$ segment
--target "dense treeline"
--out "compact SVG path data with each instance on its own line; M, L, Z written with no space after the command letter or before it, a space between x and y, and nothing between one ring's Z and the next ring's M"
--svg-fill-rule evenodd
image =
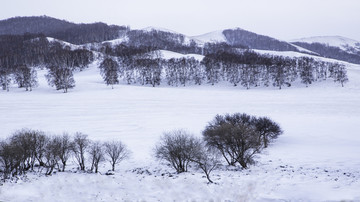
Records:
M343 85L347 81L346 70L345 66L341 64L320 61L307 57L293 58L277 56L261 55L251 51L221 51L206 55L201 62L193 58L174 58L167 60L161 59L160 51L155 51L147 52L146 50L136 49L129 51L132 54L113 56L113 66L117 66L117 71L111 70L116 78L124 79L127 84L138 83L142 85L150 85L154 86L159 85L164 82L172 86L185 86L191 84L200 85L204 83L209 83L213 85L222 81L227 81L235 86L240 85L248 88L262 86L274 86L280 89L284 86L291 86L293 82L299 80L307 86L316 81L320 81L332 78L335 82L339 82ZM119 82L109 83L107 78L103 78L109 86ZM105 58L103 63L109 59ZM111 73L107 72L109 78ZM102 71L106 70L101 66Z
M123 26L110 26L106 24L102 23L82 24L77 24L45 16L40 16L38 17L19 17L11 18L6 20L0 21L0 35L22 35L26 33L36 34L41 33L49 37L51 37L71 43L76 44L83 44L87 43L100 42L115 39L119 37L121 33L125 32L130 28Z
M48 36L75 44L81 44L99 42L115 39L128 31L128 28L126 27L112 25L110 26L104 23L94 23L90 24L79 24L70 28L63 30L59 30L59 31L48 34Z
M255 34L256 33L251 32L241 29L237 28L239 29L227 29L223 31L223 33L226 38L228 43L233 46L245 46L252 49L268 50L283 51L298 51L297 48L286 42L283 42L273 38L267 36Z
M3 90L9 91L9 85L13 82L17 84L19 88L24 88L28 91L37 86L37 74L36 67L42 68L46 67L49 71L48 78L50 85L54 85L58 90L63 89L65 93L68 89L75 85L68 85L63 83L74 83L73 79L71 79L73 71L81 70L94 60L94 56L92 52L85 49L80 49L74 50L57 41L49 42L45 36L41 34L26 34L24 35L8 35L0 36L0 84Z
M131 47L140 47L142 46L151 47L155 49L167 50L185 54L196 53L201 54L201 49L198 45L194 40L187 39L183 34L178 34L170 32L162 31L153 29L149 31L137 30L132 30L128 32L126 36L130 39L124 44Z
M330 46L325 44L317 43L312 43L294 42L294 44L320 54L321 56L334 59L346 61L351 63L360 64L360 53L359 51L356 55L355 53L350 53L346 51L342 50L338 47Z

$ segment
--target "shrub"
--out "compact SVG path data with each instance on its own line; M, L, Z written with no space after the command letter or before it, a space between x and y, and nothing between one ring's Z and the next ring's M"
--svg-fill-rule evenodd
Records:
M188 166L192 159L195 159L199 149L201 142L190 134L184 130L173 130L175 131L165 132L161 138L160 142L156 145L155 150L155 155L157 159L164 160L170 163L171 165L178 173L187 172Z
M260 141L260 133L256 129L254 122L255 118L250 116L246 114L242 114L236 113L237 114L230 115L228 114L224 116L218 115L208 124L203 132L204 139L209 147L213 148L218 150L225 159L229 165L234 165L238 162L243 168L247 168L249 164L254 163L253 156L262 151L262 145Z

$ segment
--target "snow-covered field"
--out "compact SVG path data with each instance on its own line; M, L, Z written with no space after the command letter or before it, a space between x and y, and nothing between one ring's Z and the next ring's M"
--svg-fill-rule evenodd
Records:
M32 92L26 92L22 89L12 88L10 92L0 92L0 138L5 138L18 129L25 128L38 129L56 134L66 131L72 133L79 131L89 135L92 140L105 140L118 139L124 142L132 152L131 158L121 163L115 175L111 176L70 172L75 170L74 166L64 173L57 173L49 177L28 174L27 179L0 185L0 201L175 201L327 201L352 200L360 202L360 66L353 65L348 67L349 82L342 88L340 84L329 81L313 84L307 88L300 84L280 90L274 87L246 89L225 84L182 87L171 87L164 85L156 88L121 84L112 89L104 84L97 68L93 66L86 70L75 74L76 88L65 94L48 86L43 76L45 71L39 72L40 86ZM235 112L243 112L253 115L270 117L281 125L284 131L283 135L257 158L257 164L252 166L247 171L224 166L210 174L215 184L208 184L201 171L192 169L189 173L178 174L164 163L156 161L153 156L153 148L163 131L184 127L199 137L206 124L216 115ZM106 162L99 170L104 173L111 167Z

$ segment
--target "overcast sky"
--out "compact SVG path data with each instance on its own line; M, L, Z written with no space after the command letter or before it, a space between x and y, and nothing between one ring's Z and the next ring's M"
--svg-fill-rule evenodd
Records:
M101 0L1 0L0 19L5 19L17 16L47 15L53 17L79 23L97 22L101 21L109 24L128 25L132 28L142 28L150 26L162 27L183 33L187 35L198 35L217 30L239 27L247 30L285 40L313 36L330 36L339 35L355 39L360 41L360 0L216 0Z

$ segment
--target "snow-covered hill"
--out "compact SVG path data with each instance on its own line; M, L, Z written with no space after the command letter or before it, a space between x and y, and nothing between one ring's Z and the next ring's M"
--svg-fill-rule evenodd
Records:
M289 42L295 42L314 43L318 43L325 44L329 46L333 46L338 47L343 50L351 53L355 53L360 51L360 42L355 40L340 36L315 36L317 37L312 37L297 39L292 40Z
M204 34L202 35L194 36L190 37L197 40L202 43L200 44L202 45L206 43L214 43L227 42L227 40L225 36L222 34L223 30L219 30L217 31L216 31Z

